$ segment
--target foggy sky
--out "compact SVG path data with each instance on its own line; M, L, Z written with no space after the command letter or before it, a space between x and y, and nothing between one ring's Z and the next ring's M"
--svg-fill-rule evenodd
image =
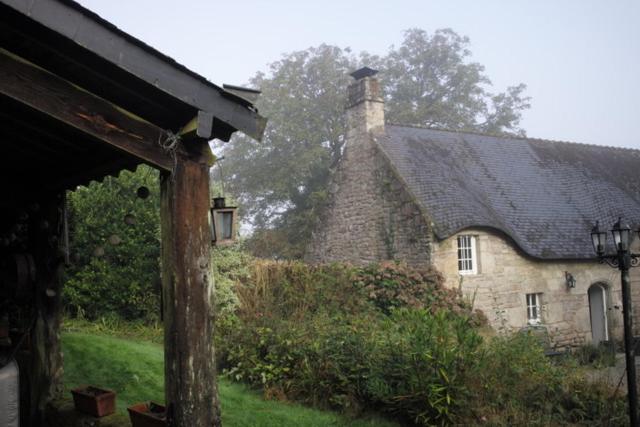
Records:
M596 144L640 148L638 103L640 98L640 2L632 0L599 1L589 0L496 0L334 1L252 0L248 1L166 0L79 0L82 4L123 29L216 83L245 84L256 71L266 71L268 63L278 60L281 54L326 43L384 55L391 44L401 44L403 30L415 27L425 29L430 33L439 28L451 28L460 34L470 36L473 60L483 64L496 92L521 82L529 85L526 94L532 97L532 108L524 113L523 127L531 137Z

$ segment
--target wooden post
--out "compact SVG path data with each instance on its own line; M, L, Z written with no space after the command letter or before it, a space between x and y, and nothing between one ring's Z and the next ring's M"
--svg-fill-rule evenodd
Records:
M35 295L33 301L35 317L30 334L31 350L18 352L17 358L21 368L21 425L36 426L44 425L45 408L47 403L61 392L62 368L62 355L59 338L62 314L61 293L61 276L64 265L63 237L64 233L64 211L65 197L63 193L48 200L42 200L30 223L29 252L34 256L36 271Z
M168 427L209 427L221 425L216 379L213 337L213 282L210 253L211 239L209 220L209 169L204 155L197 155L189 159L178 157L173 173L164 173L161 178L162 269L163 302L165 337L165 391ZM189 146L199 143L201 153L208 152L205 141L190 141Z

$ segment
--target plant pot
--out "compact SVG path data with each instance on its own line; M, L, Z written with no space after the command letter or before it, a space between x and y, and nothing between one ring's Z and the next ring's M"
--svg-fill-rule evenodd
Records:
M162 427L166 426L166 411L164 406L153 402L145 402L136 404L127 408L129 413L130 419L133 427Z
M115 392L109 390L91 386L84 386L72 390L71 392L73 396L75 409L80 412L97 417L103 417L114 413L116 408L115 398L116 396Z

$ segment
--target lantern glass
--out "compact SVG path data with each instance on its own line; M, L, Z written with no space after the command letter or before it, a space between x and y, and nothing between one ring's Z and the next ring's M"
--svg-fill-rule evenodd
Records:
M627 250L630 244L631 230L629 226L622 222L620 217L614 225L611 231L613 236L615 245L618 250Z
M236 218L235 213L237 209L236 207L214 207L211 210L211 232L213 245L221 245L230 244L236 241Z
M233 211L224 211L217 214L221 217L219 222L221 226L221 238L224 240L233 239Z
M570 273L569 272L565 272L566 283L568 288L575 288L576 284L576 280L574 276Z
M210 213L211 215L210 219L211 233L211 240L214 245L217 239L216 233L215 218L215 210L211 209Z
M599 222L596 222L596 224L593 228L591 232L592 245L596 254L600 256L604 254L604 250L606 242L606 232L600 230L599 226Z

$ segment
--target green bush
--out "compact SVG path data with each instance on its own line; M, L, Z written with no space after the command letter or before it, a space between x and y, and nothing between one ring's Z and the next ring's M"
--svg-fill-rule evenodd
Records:
M479 414L492 425L525 425L536 426L561 425L573 423L581 425L603 425L602 422L609 421L613 425L625 425L625 401L620 395L616 396L607 384L595 382L588 382L584 377L584 373L570 364L556 364L546 356L538 338L532 334L515 334L511 336L502 336L494 337L486 343L473 375L469 376L468 387L475 398L469 401L470 416Z
M609 367L615 365L615 348L613 343L600 343L599 345L587 344L581 346L577 348L572 352L574 358L580 365L591 366L598 368Z
M368 408L377 408L423 424L449 421L454 407L464 399L464 373L475 358L480 339L470 324L469 309L456 292L443 288L440 275L430 271L412 271L405 266L388 264L361 269L342 264L310 266L297 262L256 261L252 264L250 277L242 276L236 289L241 303L237 315L219 319L219 343L219 365L230 378L263 388L268 396L299 400L352 412Z
M158 318L160 305L159 266L159 197L158 174L147 166L140 166L136 172L123 171L117 178L108 176L101 182L92 182L88 187L79 187L69 195L70 248L72 265L68 270L66 282L63 289L63 299L68 312L72 315L81 315L94 319L104 316L117 315L127 319L141 319L154 320ZM137 189L144 184L150 191L148 198L142 199L136 196Z
M222 318L234 315L239 306L239 300L235 288L237 283L248 280L250 273L250 266L253 260L251 256L244 251L241 244L236 244L229 246L214 247L212 250L212 258L214 271L213 274L215 289L215 315Z
M95 320L101 317L116 316L131 320L136 319L154 320L159 318L160 306L159 291L146 281L144 275L138 274L135 267L123 265L116 268L105 259L91 259L89 263L76 269L67 280L64 286L64 295L67 311L77 317Z
M401 309L393 312L391 316L382 323L382 327L370 350L373 362L368 373L367 389L370 399L375 403L381 403L385 411L392 412L408 418L419 425L434 425L452 422L458 409L468 402L469 394L467 383L467 375L475 366L480 348L481 338L470 325L469 320L450 311L439 310L434 316L424 309Z
M229 340L226 353L226 375L237 381L243 381L263 388L267 395L278 396L356 413L366 408L377 408L423 425L450 421L455 408L466 399L465 372L474 361L481 340L464 318L442 312L435 315L419 309L400 309L387 318L380 315L364 315L341 317L318 316L308 324L275 323L273 328L240 326Z
M368 299L385 314L389 314L394 309L404 307L425 309L432 313L442 310L451 311L460 314L470 314L478 325L484 325L488 321L483 313L477 310L471 314L470 305L463 299L459 289L445 288L443 279L439 272L433 269L412 269L405 264L394 262L383 262L357 269L354 279L354 285L363 290Z
M387 264L358 268L342 264L311 266L296 262L277 262L256 260L235 279L239 305L235 312L218 318L216 339L220 367L231 379L248 383L260 388L271 398L296 400L353 413L368 410L386 412L410 425L562 425L570 423L589 425L612 419L617 426L625 423L624 399L612 396L612 392L606 385L586 383L576 366L553 363L545 356L538 338L529 333L481 339L477 325L482 323L482 315L471 311L458 292L444 288L437 273L429 271L418 272L401 265Z

